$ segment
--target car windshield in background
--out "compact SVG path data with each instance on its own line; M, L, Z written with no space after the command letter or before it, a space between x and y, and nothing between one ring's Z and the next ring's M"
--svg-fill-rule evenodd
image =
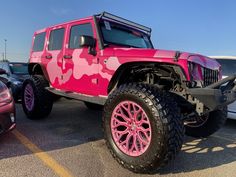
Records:
M28 74L28 65L24 63L10 63L9 65L12 73L15 74L19 74L24 75Z
M228 76L236 73L236 60L228 59L217 59L217 61L221 64L222 68L222 73L224 76Z
M101 29L104 43L108 45L110 44L122 46L126 47L141 48L153 48L152 44L148 35L143 32L115 23L108 21L101 21L100 24Z

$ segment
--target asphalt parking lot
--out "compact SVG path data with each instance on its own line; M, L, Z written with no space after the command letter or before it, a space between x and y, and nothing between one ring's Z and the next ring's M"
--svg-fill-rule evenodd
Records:
M17 128L12 132L8 133L0 138L0 177L45 177L64 176L85 177L89 176L94 177L117 177L148 176L150 175L143 175L135 174L121 167L111 156L104 143L101 125L102 112L88 110L83 103L71 100L62 99L55 103L53 110L48 118L42 120L34 121L26 119L20 104L17 104ZM222 177L220 176L231 177L236 176L236 121L228 120L223 129L207 139L194 139L186 136L182 150L175 160L158 173L150 176L182 177L207 177L211 176L216 177Z

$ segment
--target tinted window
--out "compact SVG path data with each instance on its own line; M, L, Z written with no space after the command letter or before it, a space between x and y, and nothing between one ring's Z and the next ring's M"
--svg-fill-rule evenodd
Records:
M230 59L217 59L217 61L221 64L222 68L222 74L225 76L229 76L236 73L236 60Z
M45 37L46 33L44 32L42 33L40 33L36 35L34 40L33 51L35 52L39 51L43 51L45 41Z
M151 43L150 38L147 34L137 30L132 29L127 27L113 22L103 21L99 23L101 24L100 25L103 37L105 44L111 44L123 46L127 47L140 48L153 48L152 44Z
M88 24L84 24L73 26L71 29L70 35L69 48L81 48L79 44L79 39L81 35L92 36L93 36L93 34L92 27L90 23L86 23Z
M10 63L9 65L12 73L15 74L22 74L23 75L28 74L28 65L24 63Z
M65 29L63 28L61 29L59 29L51 31L50 36L48 50L61 50L62 48L64 36L64 33Z

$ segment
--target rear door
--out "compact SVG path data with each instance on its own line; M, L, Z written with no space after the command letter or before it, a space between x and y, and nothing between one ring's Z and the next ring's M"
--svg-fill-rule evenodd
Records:
M46 51L44 55L43 60L44 66L46 66L46 68L51 85L55 88L59 89L63 89L63 83L64 85L63 78L62 67L64 47L64 43L66 31L66 25L59 25L61 26L54 27L49 29L47 35L47 44Z
M42 30L35 32L32 42L32 46L30 54L30 63L37 63L41 64L44 70L44 64L43 66L44 60L44 56L46 45L46 40L47 30L45 29L43 30Z

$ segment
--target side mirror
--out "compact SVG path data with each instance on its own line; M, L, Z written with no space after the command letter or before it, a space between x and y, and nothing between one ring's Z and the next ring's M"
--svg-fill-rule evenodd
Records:
M0 75L7 74L6 70L2 69L1 67L0 69Z
M80 36L79 46L80 45L82 47L95 47L96 41L93 37L84 35Z
M88 47L88 53L95 56L96 55L95 44L96 46L96 41L93 37L84 35L80 36L79 46L80 45L82 47Z

